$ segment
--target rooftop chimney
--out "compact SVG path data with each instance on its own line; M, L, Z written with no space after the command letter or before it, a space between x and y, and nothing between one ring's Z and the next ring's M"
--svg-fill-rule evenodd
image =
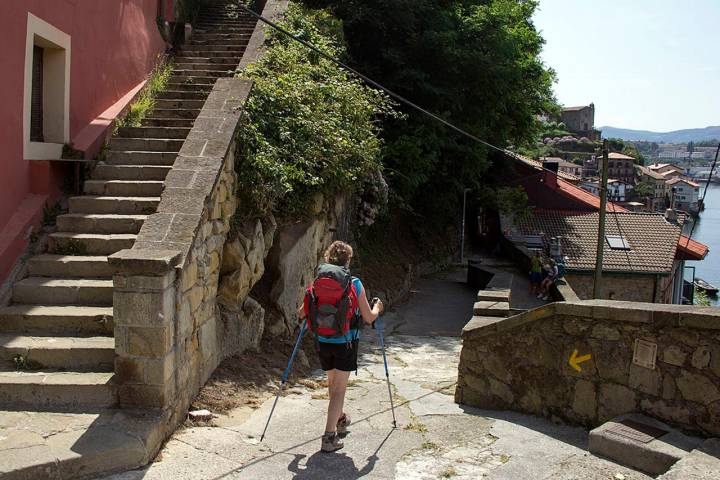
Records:
M665 212L665 218L668 222L672 223L676 223L677 221L677 214L674 209L668 208Z
M544 173L544 182L549 186L553 188L557 186L557 179L559 164L557 161L547 161L543 163Z

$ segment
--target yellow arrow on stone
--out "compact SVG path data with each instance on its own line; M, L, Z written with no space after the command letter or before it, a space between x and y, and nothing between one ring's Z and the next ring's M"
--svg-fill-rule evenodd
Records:
M579 364L592 359L591 354L581 355L583 356L578 356L578 351L579 350L575 349L572 354L569 360L568 364L578 372L583 371Z

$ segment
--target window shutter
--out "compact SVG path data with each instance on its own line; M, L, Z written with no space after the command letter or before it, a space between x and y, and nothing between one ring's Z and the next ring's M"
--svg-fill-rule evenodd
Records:
M44 142L43 133L43 48L34 45L33 52L32 75L31 108L30 140L36 142Z

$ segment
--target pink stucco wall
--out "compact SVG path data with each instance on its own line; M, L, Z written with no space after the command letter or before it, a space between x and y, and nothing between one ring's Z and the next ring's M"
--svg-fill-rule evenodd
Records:
M28 161L23 158L23 95L27 18L29 12L71 36L70 108L69 117L71 140L94 119L144 79L165 47L156 25L158 2L164 0L0 0L0 29L2 36L0 47L0 141L0 281L1 283L25 246L24 230L41 215L42 208L38 209L38 195L56 197L67 167L46 162Z

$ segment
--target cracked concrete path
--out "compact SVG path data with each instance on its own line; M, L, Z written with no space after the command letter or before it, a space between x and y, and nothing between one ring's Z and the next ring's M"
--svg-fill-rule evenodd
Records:
M419 281L414 295L409 302L387 317L387 350L398 428L393 428L382 357L374 331L366 330L362 332L360 366L357 375L351 374L346 401L346 411L353 421L343 449L333 454L320 453L320 437L323 431L327 399L326 392L300 385L289 389L279 401L264 443L258 441L274 399L269 394L259 409L243 407L216 418L213 426L180 429L168 442L154 463L142 469L111 476L104 480L235 479L431 479L446 478L469 479L637 480L651 478L587 453L587 433L584 429L558 425L543 419L510 412L482 411L455 404L453 398L461 343L459 331L470 317L476 293L461 282L462 271Z
M443 478L476 479L645 479L649 477L590 455L585 446L587 432L582 429L556 425L544 420L515 413L482 411L458 406L452 401L460 343L459 338L394 335L388 338L388 356L399 428L393 429L382 359L372 331L364 334L361 364L356 377L353 373L347 396L347 411L353 421L344 449L332 454L322 454L319 450L327 402L323 391L300 386L291 388L280 400L265 440L261 445L258 440L272 403L269 397L259 409L241 408L215 420L217 426L188 428L178 431L167 444L156 461L146 468L112 476L105 480L226 479L432 479Z

